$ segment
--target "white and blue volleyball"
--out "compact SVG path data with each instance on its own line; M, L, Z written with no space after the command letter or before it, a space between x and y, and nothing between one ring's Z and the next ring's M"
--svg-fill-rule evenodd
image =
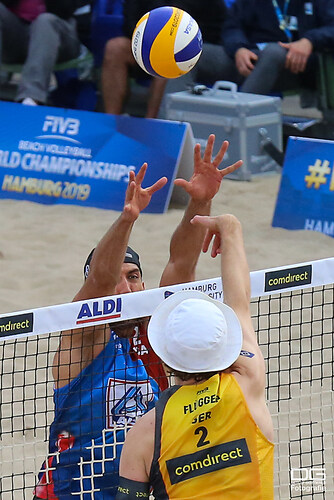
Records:
M201 54L203 45L201 32L197 23L188 13L175 7L166 6L154 9L143 16L138 22L134 30L132 38L132 50L135 60L142 69L151 75L166 78L177 78L189 72L196 64Z

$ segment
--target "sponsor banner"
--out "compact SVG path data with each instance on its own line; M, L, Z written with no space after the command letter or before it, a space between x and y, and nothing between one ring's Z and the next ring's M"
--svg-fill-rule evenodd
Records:
M32 312L28 313L21 314L8 316L0 318L0 337L16 336L21 334L25 334L33 332L33 313Z
M167 185L153 196L145 212L162 213L167 210L173 189L173 182L179 167L186 139L192 136L190 125L186 123L147 119L41 106L32 107L10 102L0 102L0 115L7 118L0 123L0 198L9 198L49 204L60 203L95 207L105 209L122 210L130 171L137 172L143 163L147 162L149 166L143 183L144 187L152 184L165 175L168 179Z
M314 139L290 137L288 143L279 191L272 223L273 227L281 227L292 230L302 229L321 232L334 238L334 141Z
M221 277L204 280L141 291L134 294L126 294L46 307L4 315L0 315L0 341L10 336L14 338L23 336L44 334L95 325L149 317L160 302L176 291L185 290L198 290L217 300L223 300L223 295ZM272 295L283 292L334 283L334 258L298 264L294 267L288 266L259 271L250 273L251 281L251 297L256 298L267 295ZM251 353L246 351L242 354L248 357Z
M191 478L197 477L208 473L226 468L236 466L243 464L250 463L251 459L246 440L244 438L203 449L194 453L167 460L166 464L170 479L171 484L176 484Z
M265 292L270 292L274 290L282 290L286 288L297 287L301 285L308 285L311 283L312 275L312 265L305 266L282 269L265 273Z
M118 319L120 320L121 318L122 302L120 297L115 300L113 299L106 299L102 301L94 301L90 306L88 303L84 302L81 307L76 321L76 325L80 325L84 326L96 321L97 319L104 322Z

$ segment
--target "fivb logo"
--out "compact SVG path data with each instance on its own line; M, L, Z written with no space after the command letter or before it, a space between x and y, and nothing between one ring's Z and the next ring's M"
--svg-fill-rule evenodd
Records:
M122 301L120 297L115 300L113 299L109 299L97 301L93 301L92 303L84 303L81 307L77 318L76 325L85 324L100 321L104 321L119 318L121 317Z
M80 120L73 118L67 118L60 116L47 115L45 118L42 130L47 133L57 134L52 136L53 138L61 136L62 139L64 135L74 136L79 134Z

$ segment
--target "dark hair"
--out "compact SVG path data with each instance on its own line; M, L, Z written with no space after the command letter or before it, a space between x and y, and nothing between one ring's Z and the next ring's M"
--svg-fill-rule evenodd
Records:
M134 251L131 247L127 246L127 247L124 259L124 263L131 263L135 264L138 268L140 272L141 278L142 276L142 271L140 263L140 261L138 253ZM93 254L95 250L95 247L90 253L84 265L84 278L87 279L90 269L90 265Z
M191 373L179 371L172 368L167 365L165 365L167 370L169 374L178 378L183 381L187 381L191 379L193 379L197 382L202 382L209 379L210 378L216 374L221 372L220 371L204 372Z

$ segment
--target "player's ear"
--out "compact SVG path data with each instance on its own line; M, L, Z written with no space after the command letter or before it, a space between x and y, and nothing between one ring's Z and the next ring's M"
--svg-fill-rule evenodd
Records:
M145 284L142 280L142 287L144 291L146 289Z

